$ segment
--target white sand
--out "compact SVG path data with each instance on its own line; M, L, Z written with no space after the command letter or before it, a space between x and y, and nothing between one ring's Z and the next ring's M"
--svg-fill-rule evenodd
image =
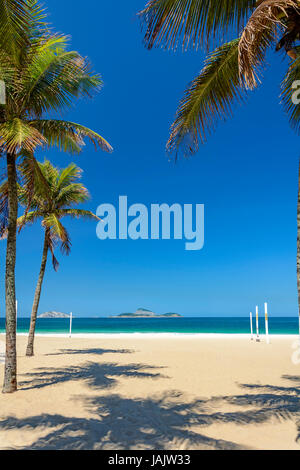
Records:
M300 449L298 438L300 427L300 353L296 352L296 337L272 337L272 344L251 342L247 336L171 335L163 336L123 335L103 336L92 337L52 337L38 336L36 342L36 357L31 359L24 357L26 336L18 336L19 370L19 393L12 395L0 395L0 449L178 449L182 450L201 449ZM3 382L3 364L0 368L0 381Z

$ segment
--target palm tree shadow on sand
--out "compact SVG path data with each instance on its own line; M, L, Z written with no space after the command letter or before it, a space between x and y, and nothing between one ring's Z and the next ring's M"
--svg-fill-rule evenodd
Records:
M48 450L61 449L92 450L168 449L185 450L194 448L223 450L228 449L239 450L239 446L229 441L214 439L193 431L189 427L194 424L201 425L205 416L204 409L206 404L200 400L190 403L178 403L183 397L175 392L170 392L158 397L143 399L131 399L116 395L97 397L78 396L73 399L82 401L92 415L92 419L64 417L60 415L53 415L45 414L21 420L11 417L0 422L0 430L19 429L29 431L39 427L43 430L47 429L47 434L22 449Z
M117 383L117 379L122 377L133 378L150 378L148 379L167 378L158 371L165 368L140 364L134 364L122 365L115 363L103 363L87 362L81 365L58 368L42 368L38 369L34 372L22 375L28 380L18 382L20 390L28 390L48 387L56 384L60 384L79 380L84 382L88 387L96 389L104 389L113 387Z
M22 419L18 419L12 416L0 421L0 431L19 430L26 432L41 430L40 437L21 448L30 449L103 449L109 450L134 449L160 449L181 450L204 449L245 449L246 447L230 441L207 436L209 427L214 424L257 425L257 435L260 440L259 425L270 422L274 424L289 420L296 424L298 431L295 436L296 443L300 441L300 376L285 376L282 378L290 383L286 386L261 385L253 384L240 384L241 390L247 392L237 395L219 396L208 399L199 399L191 400L181 392L172 391L149 397L134 399L115 394L99 396L80 395L72 397L75 409L77 404L83 405L92 418L67 417L60 415L43 414ZM157 368L139 364L126 365L86 363L80 366L63 369L40 369L27 376L28 380L23 383L23 389L39 388L75 380L84 380L91 390L99 390L113 388L119 378L137 377L141 379L154 380L163 377ZM229 407L235 411L222 411Z
M131 354L138 351L131 349L111 349L93 348L90 348L86 349L62 349L57 352L53 353L46 354L46 356L73 355L94 355L115 354L113 353L120 354Z

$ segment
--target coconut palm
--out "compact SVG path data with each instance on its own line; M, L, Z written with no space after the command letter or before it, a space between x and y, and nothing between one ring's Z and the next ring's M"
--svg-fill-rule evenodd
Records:
M83 171L73 163L62 170L57 169L47 160L43 163L39 163L40 170L48 186L47 193L36 188L32 197L29 196L30 192L27 188L19 185L18 190L18 195L20 203L29 211L19 218L17 222L19 227L32 224L41 219L41 224L44 231L44 239L41 266L37 283L31 315L30 328L26 356L34 356L34 341L36 321L49 250L52 254L53 269L58 270L58 263L54 254L55 245L60 242L62 253L69 254L71 247L71 241L67 230L62 223L62 219L66 217L81 219L99 220L99 218L90 211L76 208L76 206L89 200L89 194L86 188L79 181ZM1 189L6 186L5 182Z
M295 90L292 85L300 76L300 50L296 43L300 38L300 0L150 0L140 15L146 27L145 44L150 49L155 46L162 45L168 49L176 49L180 44L183 48L203 46L208 49L208 55L203 69L187 88L178 108L167 145L167 150L175 153L176 157L180 153L187 157L197 151L200 143L204 143L208 134L213 131L217 122L231 116L233 101L241 102L248 91L258 86L261 67L264 65L267 48L273 45L276 51L284 50L292 61L289 65L282 83L282 101L292 126L299 131L300 125L300 107L291 99ZM297 262L297 276L300 316L300 172L299 175ZM216 43L220 44L215 48Z
M79 153L84 145L84 137L88 138L95 146L105 151L112 151L111 145L97 133L82 125L62 120L52 119L50 113L60 112L70 106L75 98L90 97L101 88L101 78L92 72L89 62L78 53L67 49L67 36L53 34L44 22L45 13L35 0L27 0L28 9L26 15L25 27L21 30L23 40L19 41L17 36L12 39L14 54L9 54L6 42L0 49L0 80L4 81L6 86L6 104L0 107L0 145L1 155L5 156L7 164L8 218L5 289L6 307L6 356L3 393L11 393L17 390L16 345L15 271L16 255L16 237L18 210L16 160L22 165L27 188L31 198L33 194L34 180L39 180L41 186L46 184L34 156L35 148L54 146L71 153ZM6 0L5 4L18 3ZM14 23L19 24L18 17Z

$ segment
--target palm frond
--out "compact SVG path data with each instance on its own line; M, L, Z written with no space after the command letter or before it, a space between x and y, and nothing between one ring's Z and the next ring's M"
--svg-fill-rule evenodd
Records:
M28 213L21 216L17 219L17 225L20 229L21 228L26 224L27 225L31 225L37 221L38 220L42 218L42 213L40 213L37 211L29 211Z
M290 123L293 128L298 132L300 131L300 57L293 62L289 68L283 81L281 87L282 91L281 93L282 103L285 111L289 118Z
M214 130L217 121L231 115L232 111L232 100L241 101L243 97L243 89L240 87L238 65L238 54L239 38L223 45L208 56L204 68L200 74L191 84L186 91L184 97L181 102L174 122L171 129L171 134L167 146L167 150L171 152L181 149L185 157L193 153L198 149L199 139L203 143L206 139L206 134Z
M12 87L12 81L15 90L17 89L18 85L14 80L15 75L16 71L13 61L11 57L5 50L1 49L0 50L0 79L4 82L7 92L10 92Z
M39 168L44 178L47 182L48 186L48 193L45 195L40 193L40 191L37 191L37 195L40 196L45 196L51 198L53 193L55 193L57 185L57 181L60 176L60 170L49 161L50 160L45 159L44 162L38 162Z
M65 208L72 205L84 203L88 201L90 197L88 190L82 184L76 183L72 183L60 189L55 199L56 206L59 208Z
M59 120L36 120L29 123L36 128L47 139L49 146L55 145L63 151L73 153L79 153L84 143L84 139L87 138L90 142L94 144L96 150L98 148L106 152L112 152L113 149L110 145L102 136L86 127L76 123Z
M8 221L8 184L6 180L0 187L0 238L3 239L7 237ZM25 224L30 225L37 221L37 220L42 218L42 214L37 211L31 211L26 213L17 219L17 227L21 229ZM22 187L19 186L18 196L22 199Z
M20 150L23 149L32 153L37 146L41 146L47 143L46 138L33 126L21 120L21 119L16 118L12 120L4 122L0 124L0 144L7 152L12 153L16 153Z
M75 51L67 51L66 47L68 39L67 36L57 35L42 37L37 48L36 44L33 49L33 59L26 73L28 77L28 87L25 81L23 101L25 109L30 104L36 116L41 116L42 112L60 110L71 105L73 98L90 97L100 90L102 83L100 76L91 72L91 67L89 62Z
M23 151L21 160L18 167L22 178L22 185L19 190L19 200L25 207L25 212L22 220L22 224L19 225L19 231L21 231L23 227L27 222L27 217L30 208L38 208L38 202L33 203L34 197L36 200L39 194L47 198L51 188L32 152Z
M90 211L86 210L76 209L64 209L62 210L58 210L57 213L59 217L63 217L68 216L72 218L80 219L95 220L99 221L101 219L100 218Z
M16 48L21 49L28 42L28 32L30 17L30 7L27 0L0 0L0 49L4 50L12 55L16 55Z
M22 187L24 191L26 189L27 196L32 189L36 194L45 197L47 197L51 191L51 186L49 182L49 178L46 177L42 164L38 162L34 156L34 154L30 152L22 151L20 160L18 168L22 178Z
M57 187L58 191L60 191L64 188L77 181L81 178L82 173L82 169L78 167L75 163L71 163L69 166L64 169L63 169L59 175L57 183Z
M69 254L71 249L71 241L68 233L66 229L60 221L58 217L53 213L51 213L43 219L42 225L48 230L52 237L56 239L61 241L61 249L64 254Z
M50 250L52 257L52 264L55 271L57 272L59 267L59 263L55 255L56 240L55 237L53 237L50 230L46 229L45 231L45 235L47 240L48 245L48 249Z
M202 43L208 44L211 38L220 33L224 36L229 30L237 35L251 11L255 8L256 0L150 0L143 11L141 11L139 15L146 29L146 32L144 40L146 45L150 50L154 45L163 45L168 49L176 49L180 42L185 50L189 47L197 48Z
M259 70L265 59L266 48L275 40L277 30L281 26L284 19L288 17L290 10L298 11L298 4L297 0L265 0L258 6L250 18L242 34L239 46L239 66L241 78L245 81L246 86L250 89L256 88Z
M27 4L29 9L30 14L30 18L28 26L29 30L29 37L30 43L36 43L39 38L43 35L49 33L49 25L47 21L47 16L46 9L43 3L38 0L27 0Z

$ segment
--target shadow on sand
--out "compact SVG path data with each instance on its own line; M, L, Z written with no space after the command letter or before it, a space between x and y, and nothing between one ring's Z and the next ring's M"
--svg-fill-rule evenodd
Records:
M46 355L47 356L72 355L94 355L115 354L113 353L120 354L131 354L137 351L130 349L132 350L126 349L114 349L116 350L110 349L93 348L89 348L87 349L62 349L55 353L51 353Z
M34 372L22 375L28 380L19 383L20 390L28 390L42 388L57 384L81 380L90 388L99 389L112 388L116 383L118 378L122 377L147 378L154 379L167 377L156 371L163 369L163 367L158 367L140 364L135 364L121 365L114 363L106 363L100 364L93 362L88 362L82 365L59 368L42 368L38 369Z
M74 408L79 404L85 408L91 418L67 417L60 415L43 414L22 419L18 419L12 416L0 421L0 432L19 429L32 439L32 431L37 430L38 437L27 446L21 447L27 449L106 449L110 450L133 449L173 449L181 450L204 449L246 449L236 443L206 435L210 426L214 424L257 425L257 437L260 441L259 425L269 422L273 423L290 420L297 425L298 433L294 436L297 443L300 439L300 376L284 376L283 379L290 383L284 386L241 384L242 393L238 395L216 397L209 399L199 399L192 401L181 393L175 391L149 397L132 399L117 394L94 396L88 395L72 397ZM31 374L26 374L26 379L20 386L25 390L44 387L76 380L83 380L91 391L112 388L120 377L152 380L163 377L157 367L140 364L121 365L112 363L107 364L86 363L80 366L63 368L39 369Z
M47 434L38 439L27 447L22 448L46 450L59 449L93 450L168 449L186 450L194 448L207 449L240 449L239 446L229 441L214 439L193 431L189 429L191 425L200 425L206 422L206 416L205 411L206 403L199 400L191 403L178 403L178 399L184 399L178 393L172 392L158 397L143 399L130 399L117 395L98 397L76 397L76 400L81 400L94 417L92 419L74 418L46 414L21 420L11 417L0 422L0 430L17 429L29 431L38 428L47 429Z

